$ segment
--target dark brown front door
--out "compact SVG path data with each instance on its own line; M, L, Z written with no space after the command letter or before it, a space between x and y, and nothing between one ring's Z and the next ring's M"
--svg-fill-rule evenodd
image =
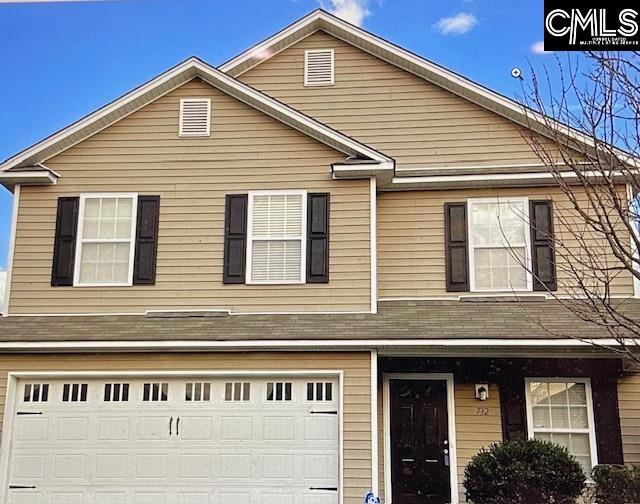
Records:
M451 502L447 401L447 385L445 380L412 380L392 379L390 383L391 457L393 504L445 504Z

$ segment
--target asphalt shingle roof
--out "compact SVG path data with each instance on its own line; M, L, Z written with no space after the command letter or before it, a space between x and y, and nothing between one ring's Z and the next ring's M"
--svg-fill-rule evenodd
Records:
M290 340L443 339L493 338L504 339L607 338L612 337L605 329L579 319L557 301L534 300L440 301L396 301L379 303L379 314L335 314L192 316L185 314L173 316L121 316L117 315L93 316L11 316L0 319L0 342L53 341L158 341L185 340L220 341ZM624 309L640 313L640 300L627 300Z

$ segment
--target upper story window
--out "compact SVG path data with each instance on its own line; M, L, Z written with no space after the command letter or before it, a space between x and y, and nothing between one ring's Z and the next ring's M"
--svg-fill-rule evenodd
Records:
M444 214L446 281L446 289L450 292L469 292L556 291L558 283L556 276L555 243L553 224L553 202L549 200L531 200L517 197L481 198L444 204Z
M247 282L276 284L305 282L306 217L306 191L283 191L281 192L255 192L249 194L249 214L247 256Z
M80 200L74 282L78 286L127 286L132 285L136 228L137 194L82 194Z
M588 475L597 462L597 450L590 381L586 379L549 379L531 378L526 380L527 410L529 437L549 441L564 446L581 463Z
M468 201L469 227L469 265L471 290L482 291L515 291L532 290L531 272L529 213L529 204L527 198L509 198L507 199L474 199Z
M334 84L334 49L318 49L316 50L306 50L304 64L304 86L330 86Z
M185 137L210 136L211 99L207 98L189 98L180 100L179 136Z

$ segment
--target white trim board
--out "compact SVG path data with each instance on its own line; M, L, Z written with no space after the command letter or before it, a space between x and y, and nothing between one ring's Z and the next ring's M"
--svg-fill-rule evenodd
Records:
M200 376L204 377L245 376L296 376L323 377L332 376L338 378L339 392L339 471L338 475L339 487L339 504L344 504L344 370L315 370L264 370L230 371L191 370L187 371L76 371L69 372L63 371L52 372L34 371L7 372L7 387L0 450L0 482L3 486L0 492L0 502L6 502L8 498L9 486L9 462L11 455L11 444L15 414L16 396L18 392L18 380L23 379L40 379L46 377L53 379L71 377L97 378L120 377L140 378L147 377L181 377Z
M9 246L7 260L7 270L6 272L4 298L1 312L2 316L7 316L9 313L9 307L14 256L18 214L21 187L18 183L14 188L14 192L12 206L12 215Z
M309 136L350 156L358 156L375 164L393 162L391 158L248 86L197 58L191 57L183 62L91 114L13 156L0 164L0 174L14 167L38 164L84 140L196 77L200 78L229 95Z
M379 470L378 421L378 354L376 350L372 350L370 363L371 381L370 388L371 386L371 449L372 455L371 459L372 467L372 480L371 489L375 497L379 495Z
M138 193L81 193L79 197L78 226L75 248L75 252L73 282L73 287L129 287L133 285L134 262L136 248L136 243L138 199ZM82 251L86 242L93 242L97 244L98 240L87 239L83 238L84 232L84 221L86 202L91 199L111 199L130 199L132 206L130 225L130 232L129 239L120 239L104 240L104 242L109 244L118 242L125 243L129 243L129 262L126 282L110 283L101 282L85 283L80 283L80 278L82 262Z
M617 347L621 343L611 338L596 340L558 339L483 339L405 339L391 340L387 339L357 340L262 340L220 341L191 340L135 341L128 340L108 341L94 341L88 340L47 342L43 341L22 341L0 342L0 351L9 352L63 352L68 351L81 352L104 351L201 351L263 349L271 350L284 349L327 349L334 350L349 349L353 350L390 349L425 349L435 351L439 349L472 349L476 350L499 349L588 349L598 350L595 345ZM633 341L629 339L626 344L631 345Z
M307 240L307 190L260 190L260 191L248 191L247 220L247 242L245 263L246 285L269 285L306 284L306 262L307 256L306 252ZM253 225L254 217L253 215L255 196L286 196L290 195L297 195L301 197L301 232L300 237L292 238L284 237L271 239L274 241L287 241L290 239L300 242L301 255L300 260L301 267L298 280L255 280L252 278L253 254L253 246L255 241L270 240L269 238L262 237L254 238Z
M317 9L270 37L222 64L219 69L236 77L314 33L321 30L393 65L410 72L442 88L527 128L538 132L552 139L555 135L549 132L549 125L559 134L567 137L567 143L577 142L591 149L595 148L595 143L588 135L525 107L513 100L454 72L436 64L361 28L351 24L321 9ZM636 166L640 166L640 161L621 151L619 155L627 162Z
M590 452L592 467L598 465L597 443L596 436L595 421L591 382L591 378L561 377L550 378L546 377L525 377L525 404L527 419L527 434L529 439L534 439L534 428L531 392L530 384L533 382L544 383L581 383L585 384L585 388L587 405L587 411L589 426L582 432L576 429L566 429L566 433L585 433L589 434Z
M390 423L391 416L390 403L390 380L412 380L445 381L447 385L448 434L450 463L449 468L450 474L451 499L450 504L459 504L456 425L455 418L455 383L453 373L392 373L383 375L383 397L384 445L384 474L385 504L392 504L391 446Z

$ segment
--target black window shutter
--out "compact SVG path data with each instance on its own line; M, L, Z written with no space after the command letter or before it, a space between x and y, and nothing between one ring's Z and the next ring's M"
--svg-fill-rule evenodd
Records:
M468 254L466 203L447 203L444 205L445 223L445 244L446 250L445 254L446 268L446 290L452 292L469 291Z
M226 195L224 253L223 278L223 284L241 284L245 283L245 272L247 233L247 225L248 195L244 194Z
M159 215L160 209L160 196L138 196L137 224L134 266L133 285L151 285L155 284L158 241Z
M526 420L525 387L523 377L514 377L516 378L508 382L501 383L499 388L500 394L503 439L505 442L526 439L528 438Z
M307 224L306 279L307 283L329 283L329 204L330 198L328 193L309 193L307 196L307 203L308 207L307 216Z
M617 377L593 377L591 383L595 425L597 451L599 464L623 464L623 453L618 403L617 382Z
M555 264L555 255L553 237L553 226L552 205L552 201L530 201L530 217L532 256L533 291L555 291L557 287Z
M72 286L73 282L78 219L79 201L79 197L59 197L58 202L54 245L51 286Z

